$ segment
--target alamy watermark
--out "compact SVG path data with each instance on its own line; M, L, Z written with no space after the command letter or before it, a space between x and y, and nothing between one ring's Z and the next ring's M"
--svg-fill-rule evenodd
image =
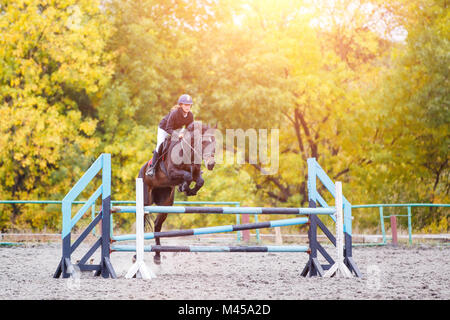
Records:
M79 267L80 266L74 265L73 264L74 272L72 272L70 276L67 280L66 285L69 290L80 290L81 288L81 271Z
M376 265L369 265L367 266L366 275L366 280L367 288L370 290L379 290L381 287L381 281L382 283L381 275L382 277L381 269Z
M216 164L251 164L260 170L261 174L266 175L277 174L279 167L279 129L226 129L224 134L219 130L203 126L201 121L195 121L193 131L182 131L178 130L172 134L172 140L183 139L182 143L175 146L170 154L172 162L176 164L201 164L203 160L213 159ZM180 132L184 132L180 139Z

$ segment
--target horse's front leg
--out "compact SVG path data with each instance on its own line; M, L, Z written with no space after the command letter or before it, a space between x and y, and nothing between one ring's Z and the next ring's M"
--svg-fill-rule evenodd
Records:
M181 181L185 182L189 184L193 181L193 177L191 173L191 172L188 171L175 168L173 168L169 171L168 176L169 174L169 179L173 181Z
M185 193L188 196L196 195L198 191L204 184L204 180L202 177L201 171L200 167L195 167L192 172L195 182L195 184L193 188L191 189L189 188L189 184L186 186Z
M185 190L186 195L190 196L195 195L196 195L198 191L204 184L204 180L200 175L195 182L195 185L191 190L188 185L187 188L187 190Z

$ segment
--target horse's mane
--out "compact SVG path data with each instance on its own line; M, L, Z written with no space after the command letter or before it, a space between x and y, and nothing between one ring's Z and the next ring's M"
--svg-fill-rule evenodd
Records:
M191 132L194 131L196 125L199 126L197 125L201 124L202 130L202 134L210 128L210 126L200 121L194 121L186 127L186 130Z

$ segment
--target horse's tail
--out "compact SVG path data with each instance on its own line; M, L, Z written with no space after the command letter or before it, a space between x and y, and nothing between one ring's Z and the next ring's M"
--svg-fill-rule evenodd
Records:
M151 214L144 214L144 229L153 232L154 228L153 229L154 222L153 215ZM147 184L144 182L143 186L144 188L143 193L144 191L144 205L150 205L149 201L148 188ZM141 168L138 175L138 178L142 178L144 180L146 170L148 163L147 161Z
M143 184L144 200L144 205L150 205L149 201L149 197L148 193L149 189L147 184L145 182L145 174L148 163L147 161L141 168L138 174L138 178L142 178L144 182Z
M140 178L144 179L145 175L145 173L148 162L146 162L141 168L138 174L138 178Z
M144 214L144 230L151 232L154 232L154 228L153 228L155 221L155 219L153 219L153 214L152 214L146 213L148 214Z

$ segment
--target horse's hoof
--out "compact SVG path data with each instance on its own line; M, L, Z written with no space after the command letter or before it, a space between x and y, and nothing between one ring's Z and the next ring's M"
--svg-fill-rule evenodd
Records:
M161 259L160 256L155 256L154 259L154 263L158 265L162 264L161 263Z

